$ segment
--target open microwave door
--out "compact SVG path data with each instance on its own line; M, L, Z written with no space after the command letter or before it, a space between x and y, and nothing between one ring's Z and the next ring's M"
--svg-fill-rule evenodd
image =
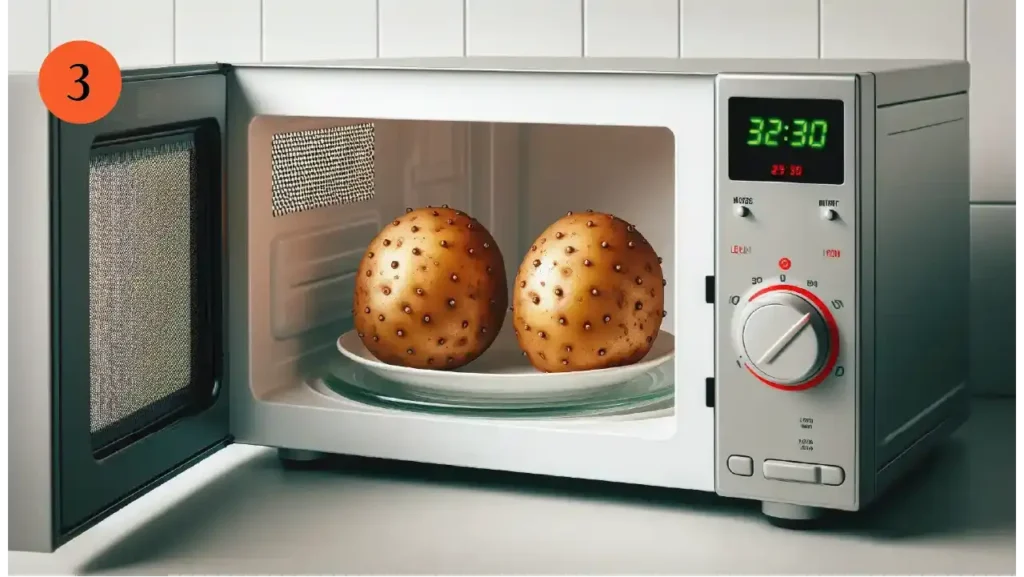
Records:
M10 436L9 550L50 551L228 442L228 398L222 382L222 217L226 82L224 69L214 67L126 72L119 101L111 113L95 123L79 125L57 121L43 108L34 75L10 76L10 281L9 368Z

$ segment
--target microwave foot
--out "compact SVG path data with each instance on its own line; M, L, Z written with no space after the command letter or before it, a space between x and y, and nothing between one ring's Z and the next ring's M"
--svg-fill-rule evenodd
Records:
M325 454L320 452L307 450L278 448L278 458L285 464L298 464L315 462L320 460L326 456Z
M762 505L762 513L772 525L790 529L807 529L815 527L822 518L824 513L823 509L813 507L783 503L764 501Z

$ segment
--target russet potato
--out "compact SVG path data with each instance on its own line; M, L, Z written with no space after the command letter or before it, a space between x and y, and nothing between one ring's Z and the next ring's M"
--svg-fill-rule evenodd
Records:
M513 322L519 344L533 366L544 372L562 372L599 369L634 364L647 355L659 333L664 315L664 279L660 259L648 242L634 226L613 215L589 211L584 213L570 213L550 226L535 240L522 262L512 288Z
M358 335L371 353L382 362L416 368L448 370L463 366L477 358L491 345L502 326L508 305L508 288L502 255L493 237L478 221L464 213L446 207L411 209L385 227L369 245L359 267L355 287L353 314Z

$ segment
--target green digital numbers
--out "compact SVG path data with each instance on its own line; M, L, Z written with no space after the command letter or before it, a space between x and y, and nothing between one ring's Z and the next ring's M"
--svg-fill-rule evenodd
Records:
M780 146L780 138L792 148L803 148L807 147L818 150L825 148L829 123L823 119L793 119L790 124L785 124L781 118L751 116L749 120L750 124L746 143L750 146L762 146L774 148Z
M782 132L783 126L783 121L779 118L769 118L768 121L770 128L765 134L764 142L765 146L772 147L777 147L779 143L778 135Z
M793 119L793 129L791 133L790 145L795 148L802 148L806 146L808 137L808 122L804 119Z
M747 144L753 146L758 146L762 144L763 140L763 132L765 123L763 118L759 117L750 117L750 128L747 133L751 136L747 139Z
M824 120L816 119L812 121L808 144L812 149L821 149L825 147L827 131L828 131L828 122Z

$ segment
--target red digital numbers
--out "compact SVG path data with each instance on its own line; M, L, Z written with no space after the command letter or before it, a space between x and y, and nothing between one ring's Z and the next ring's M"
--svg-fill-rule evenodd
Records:
M777 177L803 177L803 166L798 164L772 164L771 169L771 175Z

